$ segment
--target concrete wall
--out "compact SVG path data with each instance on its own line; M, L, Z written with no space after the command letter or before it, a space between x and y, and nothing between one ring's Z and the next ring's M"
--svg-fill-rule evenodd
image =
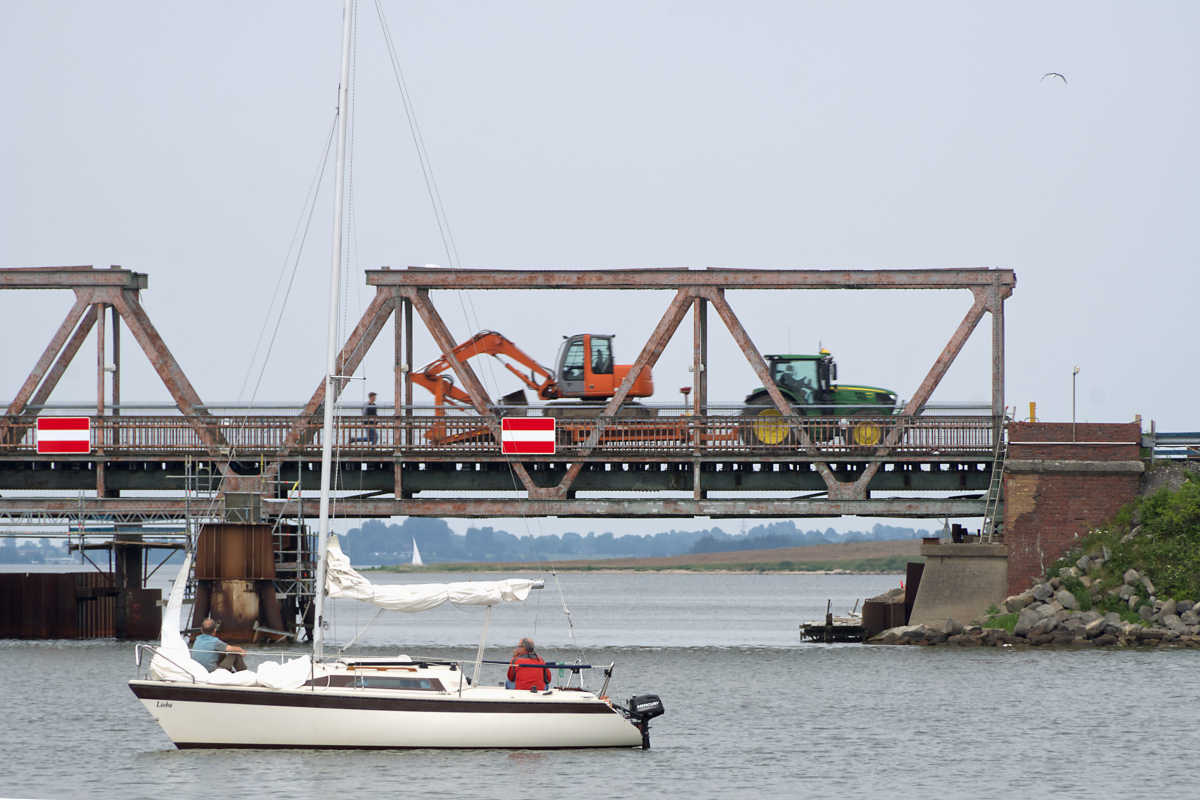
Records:
M1081 536L1112 519L1119 509L1136 499L1144 466L1140 460L1140 422L1113 424L1080 423L1073 427L1070 423L1010 423L1008 455L1004 479L1004 540L1008 549L1007 594L1016 594L1028 588L1052 563L1073 549Z
M949 617L966 624L983 615L992 604L1001 605L1007 595L1007 550L1004 545L988 544L937 544L922 546L920 553L927 558L909 623L913 625L921 624L940 628Z

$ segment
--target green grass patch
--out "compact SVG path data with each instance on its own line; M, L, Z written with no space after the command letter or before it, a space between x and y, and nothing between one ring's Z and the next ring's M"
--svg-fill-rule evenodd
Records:
M1106 614L1112 612L1118 613L1123 621L1137 623L1143 622L1137 613L1130 610L1126 601L1122 600L1118 595L1102 595L1101 601L1095 607L1098 612Z
M1080 540L1080 551L1090 554L1105 554L1107 575L1103 585L1106 589L1119 584L1119 577L1132 568L1150 576L1159 598L1200 600L1200 476L1190 474L1177 492L1165 488L1122 509L1111 523ZM1069 558L1058 561L1051 569L1051 578L1071 563ZM1137 535L1123 544L1122 539L1140 525Z
M1007 613L993 618L985 622L981 623L981 627L985 628L1003 629L1007 634L1013 634L1020 613Z
M1081 611L1088 611L1093 609L1093 604L1090 590L1084 586L1078 577L1069 575L1063 579L1063 588L1070 592L1077 600Z

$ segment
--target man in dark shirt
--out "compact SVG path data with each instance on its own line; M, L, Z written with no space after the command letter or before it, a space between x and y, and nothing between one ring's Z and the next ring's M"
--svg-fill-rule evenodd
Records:
M371 392L368 396L368 401L363 410L363 414L366 419L366 441L372 445L376 443L377 439L376 419L377 415L376 397L377 393Z
M550 670L544 666L545 662L536 654L532 640L528 638L523 638L515 650L508 671L508 680L513 682L515 690L541 691L547 688L551 680Z
M246 652L243 648L228 645L216 637L217 624L213 619L207 618L202 622L201 633L192 645L192 658L211 672L221 668L234 672L248 669L243 657Z

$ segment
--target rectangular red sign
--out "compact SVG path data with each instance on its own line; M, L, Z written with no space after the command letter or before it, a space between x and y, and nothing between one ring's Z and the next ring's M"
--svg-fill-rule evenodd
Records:
M37 421L37 453L42 454L90 454L90 419L86 417L39 417Z
M503 418L502 422L501 441L502 453L516 455L553 455L555 451L555 418Z

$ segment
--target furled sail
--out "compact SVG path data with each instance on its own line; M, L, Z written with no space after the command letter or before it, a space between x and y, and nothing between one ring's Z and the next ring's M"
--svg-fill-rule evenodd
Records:
M210 674L200 663L192 659L188 644L180 634L183 597L191 565L192 556L189 552L185 559L171 592L162 620L160 645L156 650L150 665L151 676L157 680L183 682L252 686L258 681L255 673L246 671L235 673L219 669Z
M504 602L524 602L532 588L539 587L542 582L528 579L511 579L500 581L478 581L444 584L420 584L393 586L374 585L351 567L349 559L342 553L337 536L330 535L328 544L326 589L330 598L359 600L390 610L410 613L428 610L447 602L459 605L494 605Z

